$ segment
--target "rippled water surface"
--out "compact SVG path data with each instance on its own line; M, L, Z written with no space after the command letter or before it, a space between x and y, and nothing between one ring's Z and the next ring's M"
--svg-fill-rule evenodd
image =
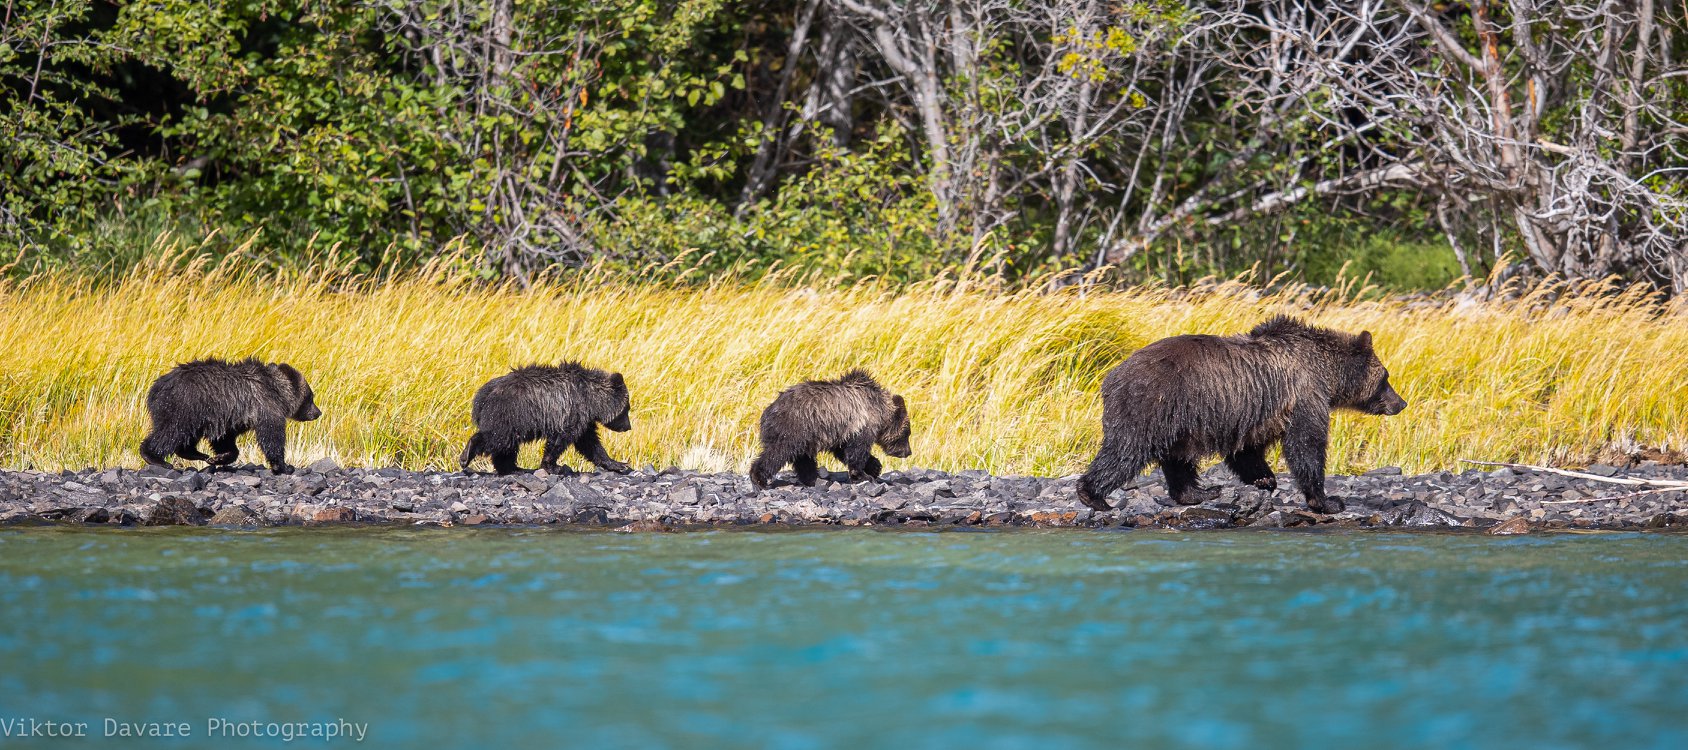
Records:
M1688 537L1671 535L1537 535L1513 538L1365 533L960 532L935 534L844 531L633 535L529 530L79 530L39 528L0 531L0 716L89 723L89 746L135 745L101 738L103 721L189 721L195 737L156 741L156 747L285 745L281 740L207 739L205 721L348 721L368 724L367 746L440 747L1107 748L1128 746L1273 747L1683 747L1688 744ZM53 746L54 740L0 738L0 746Z

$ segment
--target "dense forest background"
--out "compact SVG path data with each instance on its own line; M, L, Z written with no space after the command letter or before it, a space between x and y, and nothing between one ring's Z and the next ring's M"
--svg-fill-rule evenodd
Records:
M1462 275L1521 272L1576 278L1619 277L1688 292L1688 46L1683 3L1648 0L1354 0L803 0L755 2L626 0L5 0L0 14L0 233L13 274L48 267L125 268L157 247L156 236L209 237L210 252L260 247L264 263L332 262L368 269L414 265L450 251L472 259L489 276L527 277L547 267L696 268L753 273L784 266L843 280L872 276L908 280L970 269L1022 280L1106 268L1122 280L1183 280L1253 268L1318 284L1365 272L1395 288L1439 287Z

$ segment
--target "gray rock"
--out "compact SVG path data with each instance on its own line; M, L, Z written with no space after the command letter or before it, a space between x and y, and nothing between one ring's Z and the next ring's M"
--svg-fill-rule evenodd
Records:
M530 492L542 492L549 488L550 483L543 477L539 477L531 475L523 475L515 478L515 484L522 487Z
M263 516L245 506L231 505L220 510L210 518L210 524L219 526L252 527L264 525Z
M1387 509L1383 514L1384 521L1391 525L1413 527L1435 527L1458 526L1463 522L1442 511L1428 506L1420 502L1414 501Z
M696 505L700 502L700 494L696 486L688 485L676 489L668 493L667 498L670 503L689 506Z
M187 499L175 496L166 496L155 503L143 517L143 524L149 526L186 525L202 525L206 523L205 516L197 506Z

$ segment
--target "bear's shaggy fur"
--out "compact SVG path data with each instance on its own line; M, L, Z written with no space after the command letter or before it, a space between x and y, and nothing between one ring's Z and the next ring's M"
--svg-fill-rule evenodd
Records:
M237 436L253 430L270 469L280 475L294 470L285 460L286 420L311 421L322 415L314 402L314 392L301 373L290 365L247 359L235 362L209 359L181 364L157 379L148 392L146 403L153 429L140 445L141 456L150 464L168 467L171 454L189 460L203 460L213 467L231 464L238 459ZM200 440L209 438L213 454L209 457L197 450Z
M555 474L566 470L557 461L570 444L598 469L627 473L628 465L610 458L599 439L598 424L620 433L631 430L629 390L622 375L586 367L568 360L557 366L535 365L520 367L483 385L474 396L471 415L476 429L460 456L460 466L466 472L471 461L479 455L490 455L496 473L505 475L515 471L517 454L521 443L542 439L546 442L540 467Z
M1108 510L1107 494L1134 478L1151 462L1160 463L1173 502L1194 505L1217 496L1217 490L1197 483L1197 461L1217 452L1239 480L1263 489L1276 490L1276 479L1265 457L1269 445L1282 440L1285 460L1311 510L1329 513L1342 511L1342 501L1325 496L1324 473L1331 410L1348 409L1376 415L1394 415L1407 405L1389 384L1387 371L1374 352L1370 332L1354 335L1310 326L1280 315L1239 336L1183 335L1160 340L1140 349L1106 375L1103 384L1103 441L1098 454L1078 484L1079 500L1092 509Z
M888 392L863 370L853 370L836 381L805 381L782 391L760 417L761 453L751 466L750 477L756 488L766 488L783 465L791 463L803 485L814 486L818 478L817 454L825 449L848 466L852 481L879 476L882 466L871 450L877 442L889 456L905 458L911 455L909 415L902 397Z

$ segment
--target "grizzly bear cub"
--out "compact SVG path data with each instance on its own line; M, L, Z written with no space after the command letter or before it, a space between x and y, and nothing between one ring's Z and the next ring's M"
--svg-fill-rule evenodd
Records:
M851 480L879 477L882 467L871 451L876 442L889 456L905 458L911 455L909 415L903 397L889 393L863 370L852 370L836 381L805 381L782 391L760 417L761 453L751 466L750 479L757 488L766 488L779 470L787 463L792 464L801 483L813 487L818 479L817 453L827 450L847 466Z
M1276 479L1265 457L1269 445L1282 440L1285 460L1310 509L1324 513L1341 512L1344 503L1325 494L1324 478L1329 423L1332 409L1348 409L1375 415L1396 415L1408 405L1389 384L1387 371L1374 352L1370 332L1353 335L1311 326L1280 315L1239 336L1183 335L1160 340L1143 347L1106 375L1102 386L1103 440L1098 454L1078 483L1078 499L1093 510L1109 510L1107 494L1134 478L1150 461L1161 464L1172 501L1190 506L1217 497L1217 489L1201 487L1197 481L1197 460L1217 452L1239 480L1263 489L1276 490Z
M147 394L146 403L153 429L140 445L141 456L150 464L168 467L171 454L189 460L204 460L211 466L226 466L238 460L237 436L253 430L270 469L279 475L294 471L285 459L286 420L311 421L320 417L312 389L298 370L285 363L266 364L252 358L236 362L208 359L181 364L157 379ZM208 457L197 449L201 439L209 439L214 454Z
M536 365L519 367L482 385L472 400L472 419L476 429L460 456L460 467L466 472L471 461L479 455L490 455L495 470L500 476L515 471L519 445L543 438L545 445L540 468L557 474L568 470L557 463L562 453L571 445L598 469L623 473L630 471L627 465L609 457L596 431L599 424L619 433L631 430L629 390L622 375L586 367L566 360L558 366Z

